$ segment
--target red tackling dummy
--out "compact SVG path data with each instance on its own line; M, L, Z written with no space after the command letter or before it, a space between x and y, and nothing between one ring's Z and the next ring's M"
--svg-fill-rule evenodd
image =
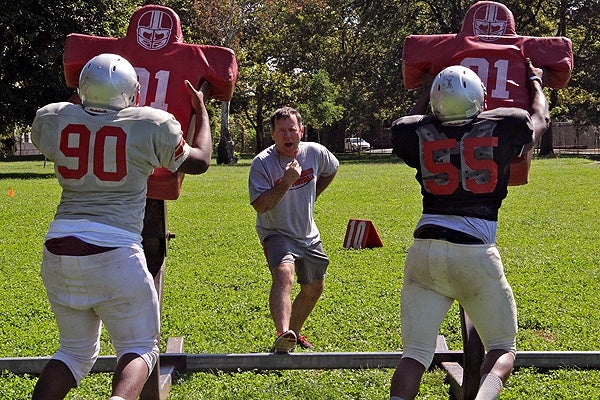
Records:
M422 77L424 73L435 75L447 66L460 65L470 68L477 73L487 89L486 101L488 110L503 107L516 107L529 110L530 100L526 70L525 59L530 58L534 66L544 69L544 80L548 87L558 89L566 87L570 79L573 63L572 45L570 39L563 37L536 37L520 36L516 34L514 18L511 11L503 4L490 1L481 1L474 4L468 9L462 24L461 31L457 34L421 35L409 35L405 40L403 51L403 81L406 89L416 89L422 85ZM529 168L532 152L512 161L509 185L520 185L528 182Z
M68 87L77 88L80 71L88 60L101 53L113 53L123 56L135 67L141 87L139 101L139 106L149 106L165 110L173 114L181 124L184 133L189 133L193 115L193 110L183 83L187 79L197 88L207 80L210 85L210 97L222 101L229 101L233 94L238 71L237 63L233 51L228 48L184 43L179 16L171 8L155 5L148 5L137 9L131 17L126 36L122 38L100 37L73 33L66 37L63 59L65 77ZM160 200L173 200L179 197L184 174L173 173L163 168L157 168L149 178L147 197Z

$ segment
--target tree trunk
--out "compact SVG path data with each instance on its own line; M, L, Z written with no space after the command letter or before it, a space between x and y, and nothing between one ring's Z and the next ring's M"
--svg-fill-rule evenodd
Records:
M255 154L260 153L265 147L265 141L263 129L264 123L263 110L263 106L262 95L258 94L256 96L256 102L257 100L256 107L257 110L256 115L256 120L254 121L255 125L254 127L256 131L256 141ZM261 92L257 88L257 93Z
M552 123L550 123L550 127L542 136L540 142L540 148L539 155L541 156L545 156L554 154L553 148L553 144Z
M234 152L235 147L229 129L229 122L228 118L229 114L229 102L223 101L222 103L221 126L221 130L220 139L217 151L217 164L235 164L237 161Z
M554 154L553 147L552 122L550 123L550 127L547 132L542 135L540 142L540 147L539 156L544 156ZM551 90L549 108L552 109L558 105L558 94L557 90Z

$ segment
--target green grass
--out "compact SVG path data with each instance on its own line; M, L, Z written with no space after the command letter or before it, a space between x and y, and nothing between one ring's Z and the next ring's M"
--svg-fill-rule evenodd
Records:
M511 188L500 212L498 244L509 280L515 293L519 314L518 350L525 351L600 350L600 246L599 163L580 158L534 159L530 184ZM185 177L181 198L167 203L169 230L177 235L169 244L163 301L162 349L168 337L183 337L186 353L247 353L268 351L275 337L267 302L270 278L254 228L255 214L247 199L248 159L235 166L212 166L205 175ZM327 254L332 258L323 295L304 328L319 352L401 351L399 299L405 254L412 241L411 233L420 213L420 195L413 171L391 156L363 156L360 160L344 155L338 176L316 204L316 217ZM57 348L57 332L39 275L42 240L61 194L51 166L38 162L0 163L0 214L4 226L0 241L0 357L50 356ZM172 388L169 399L386 399L392 369L285 371L230 373L190 373L179 376ZM514 373L500 399L600 399L600 371L573 370L541 371L525 368ZM344 232L351 217L372 220L384 244L382 248L355 250L343 249ZM35 383L35 376L15 376L4 371L0 378L0 399L28 399ZM92 374L70 394L70 399L103 399L110 395L110 374ZM448 399L448 389L439 370L426 374L418 399ZM460 324L456 305L444 322L440 333L446 336L450 349L461 349ZM103 333L102 354L113 354L107 336ZM14 198L7 195L9 188L14 188Z

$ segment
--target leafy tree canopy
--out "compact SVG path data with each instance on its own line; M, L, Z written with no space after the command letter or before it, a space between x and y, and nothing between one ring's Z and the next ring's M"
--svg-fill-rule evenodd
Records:
M404 90L402 83L401 58L404 39L409 34L457 33L467 10L475 1L457 0L438 1L368 0L203 0L166 0L159 2L174 9L181 19L186 42L230 47L235 51L240 70L236 91L231 103L232 134L259 150L267 144L265 122L274 108L290 104L301 110L307 123L327 146L340 148L344 135L375 136L385 131L393 119L406 113L415 100L417 93ZM36 1L24 0L17 7L5 5L0 14L0 130L11 131L15 125L29 125L37 108L47 103L69 99L71 92L65 85L62 69L62 52L66 35L74 32L105 36L123 36L134 9L145 3L131 0L117 2L106 0L71 1L61 0ZM600 89L597 77L600 72L600 2L577 0L537 0L526 2L509 0L504 2L514 14L518 34L534 36L566 36L572 40L576 66L569 87L551 95L554 119L600 124Z

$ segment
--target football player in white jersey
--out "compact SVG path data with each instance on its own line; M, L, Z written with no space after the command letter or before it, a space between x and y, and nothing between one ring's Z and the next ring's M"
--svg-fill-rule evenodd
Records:
M99 354L101 325L105 325L118 357L112 384L112 399L137 399L158 358L159 302L152 277L148 270L141 242L141 232L146 201L147 181L154 168L160 167L191 174L201 174L207 170L211 161L212 141L208 115L204 103L204 92L196 90L188 80L180 84L186 86L195 115L195 130L191 145L187 145L179 122L168 112L148 107L136 107L139 85L135 70L127 60L115 54L101 54L91 59L81 71L78 92L82 104L63 102L50 104L38 110L32 126L32 140L39 150L54 163L57 179L62 188L62 195L54 218L46 235L41 268L41 275L60 333L60 348L44 368L33 392L33 399L61 399L88 374Z

